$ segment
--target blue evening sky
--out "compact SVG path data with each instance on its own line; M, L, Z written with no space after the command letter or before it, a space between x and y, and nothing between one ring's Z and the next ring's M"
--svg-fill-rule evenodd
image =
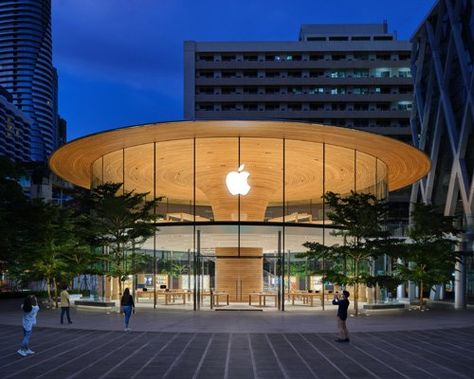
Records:
M199 0L53 0L53 39L54 63L59 73L59 112L68 122L68 140L92 133L117 127L156 121L177 120L183 118L183 40L211 41L286 41L297 40L300 24L321 23L381 23L385 18L388 22L390 31L397 31L399 39L408 39L434 4L435 0Z

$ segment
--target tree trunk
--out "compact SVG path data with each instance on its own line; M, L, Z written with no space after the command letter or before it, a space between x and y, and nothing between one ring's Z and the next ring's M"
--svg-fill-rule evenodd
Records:
M51 308L52 306L51 288L51 279L49 278L47 278L47 286L48 302L48 308Z
M359 271L359 262L360 261L356 260L353 262L355 263L354 270L355 277L354 288L354 303L355 315L357 318L358 314L358 303L359 293L358 295L359 289L358 277Z
M58 309L58 295L56 278L53 277L54 294L54 300L56 309Z
M423 310L424 305L423 302L423 281L420 281L419 295L420 309L422 312Z
M122 290L122 280L120 279L123 279L119 276L118 280L119 286L119 299L121 296L123 291Z

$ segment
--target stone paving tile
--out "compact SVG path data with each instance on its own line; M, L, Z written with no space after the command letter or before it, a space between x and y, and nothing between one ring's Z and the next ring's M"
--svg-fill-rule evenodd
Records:
M37 354L24 358L15 353L22 335L20 327L0 327L0 378L88 378L136 378L140 377L163 378L223 378L227 379L264 378L323 378L474 378L474 328L414 331L370 332L352 333L350 344L341 344L334 341L335 335L324 333L171 333L100 331L44 328L35 328L30 344Z

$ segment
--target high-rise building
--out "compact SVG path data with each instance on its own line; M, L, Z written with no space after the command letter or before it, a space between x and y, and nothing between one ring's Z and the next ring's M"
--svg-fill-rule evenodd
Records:
M379 24L315 25L302 25L298 41L288 42L204 42L186 41L184 47L185 85L184 116L188 120L235 119L280 119L301 120L365 130L392 136L408 142L411 138L409 119L412 102L412 82L410 70L411 43L397 40L396 35L388 32L387 23Z
M35 161L46 161L51 152L58 146L57 121L57 81L56 72L52 64L51 7L51 0L1 0L0 8L0 83L12 96L12 103L31 119L31 141L30 160Z
M20 111L12 104L12 95L2 87L0 87L0 155L6 156L15 161L26 162L30 160L30 133L31 121Z
M411 121L415 146L425 151L431 157L432 167L428 175L413 187L412 202L421 201L443 207L445 215L457 217L470 233L466 233L463 246L472 252L472 232L474 225L474 69L474 6L471 0L439 0L413 35L412 69L414 84L414 104ZM466 265L455 272L459 275L467 269L468 295L474 299L474 262L472 258L466 258Z

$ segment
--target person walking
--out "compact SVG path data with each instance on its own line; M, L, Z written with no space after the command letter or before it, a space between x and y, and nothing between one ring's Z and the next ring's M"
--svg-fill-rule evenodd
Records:
M125 318L125 327L124 331L130 331L129 324L130 319L132 312L135 313L135 306L134 302L133 297L130 293L130 292L129 288L125 288L124 292L121 299L121 309L124 314Z
M61 310L60 323L63 324L64 315L66 314L68 322L68 324L72 324L72 322L70 316L70 296L67 290L68 286L66 284L62 286L62 290L60 294L60 304Z
M350 341L347 328L346 326L346 322L348 314L348 308L350 303L348 299L350 295L349 291L344 290L340 298L337 292L336 292L333 299L332 304L334 305L338 305L337 317L338 323L338 327L339 337L335 342L348 342Z
M23 313L22 323L23 329L23 337L20 348L17 353L24 357L31 354L35 353L31 350L29 346L29 342L32 332L33 327L36 323L36 319L39 308L37 300L34 295L28 295L25 299L22 305Z

